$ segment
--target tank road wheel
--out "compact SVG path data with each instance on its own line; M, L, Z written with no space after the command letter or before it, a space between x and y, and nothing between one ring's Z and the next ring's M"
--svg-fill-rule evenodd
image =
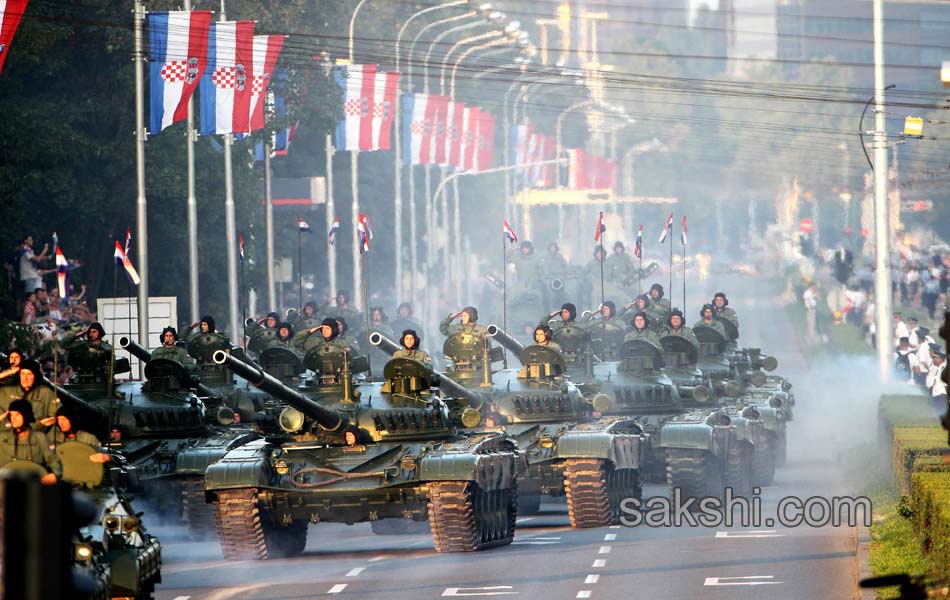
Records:
M751 497L752 491L752 463L753 449L752 445L746 442L736 442L731 445L726 457L725 480L725 485L732 488L734 497Z
M642 486L639 471L634 469L615 469L603 459L567 459L565 463L565 492L567 497L569 517L572 527L596 527L609 525L619 521L621 502L628 497L641 498Z
M430 499L428 506L429 521L436 550L441 553L450 552L471 552L509 544L513 540L517 510L517 488L488 491L481 491L476 483L467 481L444 481L429 483Z
M774 444L774 434L766 433L760 436L760 442L753 451L752 460L752 481L753 485L762 487L772 485L774 478L776 465Z
M690 449L670 449L668 453L667 468L667 480L670 497L674 497L674 490L679 487L681 497L684 501L690 498L701 499L705 497L714 497L721 498L723 491L723 480L718 459L711 453L707 451ZM692 507L698 510L698 504L694 503Z
M214 505L205 502L204 483L203 475L196 477L187 477L182 480L182 520L187 527L189 536L193 539L198 540L208 539L212 537L216 529L216 510Z
M262 519L256 489L219 490L216 503L217 511L217 530L224 558L231 560L259 560L294 556L302 553L306 545L307 529L308 523L304 521L296 521L285 527L272 524Z
M372 531L376 535L401 535L424 534L431 532L427 521L417 521L398 518L389 518L372 521L370 523Z

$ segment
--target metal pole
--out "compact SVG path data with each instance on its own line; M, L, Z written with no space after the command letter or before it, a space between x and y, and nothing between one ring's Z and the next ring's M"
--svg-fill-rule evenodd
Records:
M302 257L302 242L300 225L298 216L297 239L298 237L298 261L297 265L298 281L298 297L297 308L302 311L303 302L302 283L302 272L303 268Z
M325 142L326 156L326 191L327 195L326 202L326 209L327 231L331 228L335 219L335 208L333 178L333 160L334 152L331 134L327 134ZM328 249L328 276L331 298L335 298L337 294L336 265L336 247L332 245Z
M267 276L268 311L273 311L277 308L274 266L274 234L273 211L272 178L271 160L270 156L271 150L270 143L265 143L264 150L265 194L265 226L266 248Z
M458 179L453 180L453 219L454 241L454 248L456 260L456 266L453 276L456 293L457 305L462 306L462 281L463 273L467 272L464 266L462 248L462 237L460 211L460 197L458 183Z
M145 16L144 6L140 0L134 0L134 42L136 121L136 170L137 192L136 208L137 224L137 253L140 281L138 288L138 301L139 343L147 344L149 327L148 304L148 267L147 204L145 186L145 152L146 132L144 120L144 61L143 28ZM144 364L140 364L140 376L144 377Z
M351 63L354 61L354 37L355 23L358 12L366 1L367 0L360 0L352 13L349 25L349 36L348 41L349 59Z
M890 320L891 308L891 285L889 239L890 235L889 220L886 137L884 103L883 4L883 0L873 0L873 7L875 106L874 190L875 240L875 306L877 351L880 376L883 383L891 380L892 355L894 350Z
M352 247L353 255L353 286L354 300L357 307L362 303L362 289L360 284L362 275L362 266L359 249L360 248L359 237L355 232L355 228L360 213L358 190L358 156L359 152L355 150L350 150L351 164L352 214L353 236L353 243Z
M232 150L233 138L231 134L224 134L225 183L225 204L227 259L228 293L228 300L230 331L232 336L237 336L242 330L238 322L239 317L238 296L236 221L233 191L232 156ZM221 8L220 21L226 21L225 0L221 0Z
M402 194L402 157L401 148L402 140L401 129L402 125L401 112L401 93L397 87L394 108L394 225L395 232L394 241L395 261L394 286L397 302L401 302L404 296L403 257L403 217ZM398 61L399 43L397 38L396 54L397 68L398 73Z
M418 284L417 277L419 265L418 260L418 248L419 240L418 236L417 211L415 192L415 177L413 165L409 164L407 171L408 177L409 209L410 259L410 266L411 272L409 296L415 307L417 290ZM404 300L400 297L400 301Z
M503 262L502 266L503 280L503 329L508 332L507 317L507 240L504 232L501 237L503 252ZM503 360L504 368L507 368L507 351L505 351L503 355Z
M193 100L193 96L189 99L186 124L187 146L187 223L190 303L190 322L197 322L199 318L199 297L197 223L197 213L195 189L195 161L194 144L195 140ZM190 0L184 0L184 10L189 12L192 8Z

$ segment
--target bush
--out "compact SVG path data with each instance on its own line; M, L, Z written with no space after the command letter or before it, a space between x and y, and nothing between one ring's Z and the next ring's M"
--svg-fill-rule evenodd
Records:
M946 471L914 473L912 479L912 497L914 531L933 572L946 574L950 572L950 475Z
M915 463L919 458L939 457L947 446L946 431L938 426L895 426L892 430L892 466L895 478L902 493L910 493L911 481Z

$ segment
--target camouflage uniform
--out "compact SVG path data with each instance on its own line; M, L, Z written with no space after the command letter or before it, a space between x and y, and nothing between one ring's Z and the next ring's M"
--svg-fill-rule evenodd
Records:
M49 439L43 432L30 429L29 440L19 440L15 431L11 428L5 427L0 432L0 466L15 460L31 461L46 468L50 472L55 474L59 479L62 475L62 465L57 455L51 448Z
M653 331L647 328L639 331L635 329L627 334L624 339L624 342L636 340L645 341L659 348L661 346L658 335Z
M487 333L487 329L483 326L477 323L461 324L452 324L453 318L451 314L441 321L439 327L440 333L447 337L459 333L473 335L477 340L481 340Z
M403 348L395 352L392 357L395 359L400 358L404 358L414 360L423 364L428 368L432 368L431 359L427 353L421 350L415 349L416 350L411 350Z
M692 329L682 325L679 329L668 328L666 335L681 337L690 342L694 347L698 348L699 344L698 340Z
M70 352L82 348L86 349L90 352L94 352L101 353L105 355L111 356L113 349L111 345L100 338L99 343L95 343L90 340L82 339L78 337L77 333L69 333L64 336L60 342L60 346ZM103 361L108 365L108 359L104 357Z
M184 348L176 345L170 347L163 345L151 351L151 359L162 359L174 361L187 368L191 368L195 366L195 361Z
M98 452L102 450L102 443L93 435L85 431L72 431L68 434L61 431L58 427L54 426L49 433L48 436L52 448L67 442L77 442L85 444L89 446Z
M728 339L726 332L722 324L715 320L708 322L701 320L692 325L692 329L702 326L709 327L714 329L722 335L724 339Z
M53 389L45 385L35 385L28 392L18 384L3 386L0 390L0 407L3 411L7 410L12 401L22 399L29 401L33 408L34 414L37 421L54 416L61 405ZM46 431L47 427L37 424L37 428L41 431Z

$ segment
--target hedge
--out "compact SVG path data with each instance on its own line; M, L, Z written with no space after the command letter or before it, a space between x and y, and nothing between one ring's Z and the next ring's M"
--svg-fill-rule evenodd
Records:
M924 552L931 564L934 572L945 574L950 573L950 474L943 472L922 472L913 474L911 500L913 515L914 530Z

